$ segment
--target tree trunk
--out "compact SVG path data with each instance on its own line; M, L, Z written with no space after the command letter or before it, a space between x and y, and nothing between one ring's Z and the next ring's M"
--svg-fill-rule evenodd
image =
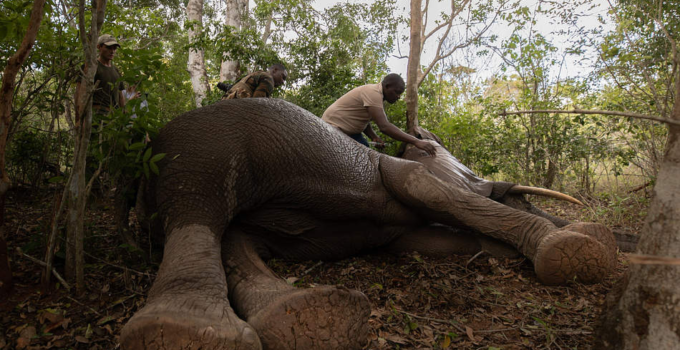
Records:
M557 174L557 167L554 161L552 160L553 158L552 157L548 159L548 167L543 182L543 187L550 189L552 188Z
M595 349L648 350L680 349L680 270L678 266L671 263L637 264L633 262L626 276L617 287L617 292L612 292L608 297L608 308L596 337ZM680 126L669 124L669 136L666 150L653 191L653 197L638 246L637 253L662 258L680 259L680 176ZM675 76L675 99L671 118L680 121L680 76Z
M16 76L21 66L25 61L35 42L40 24L44 13L45 0L34 0L28 26L27 31L17 52L10 58L3 72L2 81L0 88L0 295L7 293L13 286L11 269L9 264L4 226L5 216L5 208L6 194L10 187L10 180L5 168L5 154L11 119L12 101Z
M92 120L92 96L94 89L94 78L97 68L97 54L96 45L105 15L106 0L96 0L96 7L91 20L89 30L86 34L85 21L85 0L80 0L79 7L79 18L80 36L84 51L85 63L83 71L84 75L76 90L76 112L74 158L70 176L66 186L68 207L66 254L66 262L65 273L68 279L75 280L77 294L81 294L84 290L84 251L83 247L85 206L87 200L86 189L86 157L91 134ZM48 267L51 266L51 261L47 261ZM45 276L51 275L49 269Z
M241 30L244 26L243 20L247 13L248 9L248 0L227 0L226 7L226 16L225 25L234 27L237 30ZM240 69L239 62L235 61L229 60L229 53L224 51L223 56L220 73L220 81L227 81L225 80L235 81L240 75Z
M413 134L415 129L418 125L418 119L417 115L418 105L418 74L420 70L420 66L422 26L422 5L421 0L411 0L410 27L410 47L407 71L406 93L405 100L407 107L406 113L407 119L407 132Z
M196 107L201 107L203 99L205 99L210 90L208 85L207 72L205 67L204 52L202 49L190 48L187 66L187 69L190 74L194 94L194 98ZM197 24L189 30L189 40L192 44L202 31L203 0L189 0L186 8L188 20Z

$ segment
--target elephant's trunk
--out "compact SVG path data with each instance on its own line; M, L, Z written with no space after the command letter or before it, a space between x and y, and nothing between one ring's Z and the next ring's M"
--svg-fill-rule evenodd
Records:
M546 197L553 198L570 202L576 204L581 205L585 205L580 201L573 197L560 192L555 191L542 188L532 187L530 186L516 185L509 189L507 193L514 194L529 194L538 195Z

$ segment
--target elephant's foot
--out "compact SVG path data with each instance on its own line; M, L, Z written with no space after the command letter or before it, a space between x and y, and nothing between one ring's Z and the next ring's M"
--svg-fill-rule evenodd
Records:
M252 327L238 318L228 305L217 305L206 303L197 304L181 300L158 300L142 309L133 316L123 329L120 339L121 348L127 350L187 350L230 349L249 350L262 349L258 336Z
M610 231L601 225L593 224L571 224L546 236L538 246L533 261L536 274L541 281L548 285L556 285L565 283L573 280L585 283L595 283L604 279L611 271L616 261L616 244Z
M366 296L360 292L340 287L324 286L315 288L287 290L248 319L248 323L255 328L265 349L362 349L366 344L369 329L368 320L370 313L370 305Z

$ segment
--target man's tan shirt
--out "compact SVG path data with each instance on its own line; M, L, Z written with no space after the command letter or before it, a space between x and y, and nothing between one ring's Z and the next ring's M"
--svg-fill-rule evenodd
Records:
M376 107L383 108L383 96L382 85L380 84L371 84L358 87L345 94L325 110L322 119L332 125L340 129L345 133L349 135L358 134L362 133L371 119L367 107Z

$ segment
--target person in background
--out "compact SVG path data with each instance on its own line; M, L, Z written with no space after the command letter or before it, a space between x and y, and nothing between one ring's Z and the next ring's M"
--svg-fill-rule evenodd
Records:
M417 138L402 131L388 120L384 110L383 100L393 105L405 90L404 80L398 74L392 73L384 77L381 83L364 85L355 88L341 97L325 110L321 119L339 129L356 141L368 147L368 143L361 133L364 133L380 147L385 143L373 130L370 123L372 120L378 127L380 131L396 140L409 143L425 151L431 156L435 156L436 152L435 146L426 141Z
M121 79L121 73L113 63L116 52L120 45L113 35L105 34L98 38L97 46L98 54L98 64L96 73L94 78L95 88L93 95L93 116L99 116L106 115L116 108L124 108L126 99L123 95L124 85ZM82 84L79 80L77 84Z

